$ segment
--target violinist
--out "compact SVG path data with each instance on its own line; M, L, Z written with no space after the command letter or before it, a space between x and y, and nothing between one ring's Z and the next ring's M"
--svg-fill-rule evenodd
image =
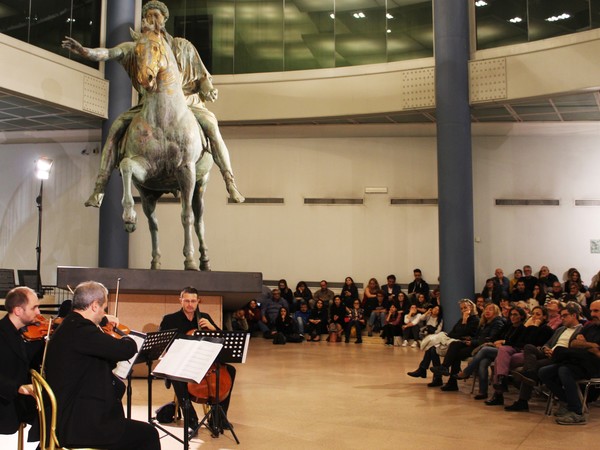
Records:
M48 344L46 359L47 380L55 394L58 406L57 433L60 444L65 447L90 447L111 450L160 450L160 441L156 429L150 424L125 418L121 398L125 390L124 384L111 373L118 361L130 359L137 351L136 343L128 337L117 339L103 332L99 325L104 320L108 290L101 284L91 280L78 285L74 292L71 311L53 334Z
M39 313L39 301L37 295L32 289L25 287L18 287L11 290L7 295L5 301L5 307L8 313L0 320L0 391L0 434L12 434L16 433L21 423L26 422L31 424L37 417L37 413L29 371L31 368L39 370L43 352L43 340L29 342L25 341L20 330L25 327L35 322ZM28 441L38 441L39 429L32 429L29 434Z
M179 299L182 307L179 311L164 316L160 325L160 330L167 330L176 329L180 335L185 335L191 330L200 330L221 331L209 314L200 311L199 306L201 302L197 289L193 287L186 287L181 291ZM187 390L187 383L174 381L172 383L180 405L183 405L183 397ZM191 429L197 431L198 418L193 406L190 409L190 416L188 422ZM222 370L227 370L231 378L232 388L235 377L236 370L232 365L226 364L222 364ZM227 413L231 396L231 392L224 400L220 402L222 409Z

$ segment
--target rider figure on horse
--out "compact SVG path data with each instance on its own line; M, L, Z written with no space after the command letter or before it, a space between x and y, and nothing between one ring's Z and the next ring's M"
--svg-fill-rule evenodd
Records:
M208 148L224 179L229 196L233 202L240 203L245 200L236 185L227 147L220 133L216 116L206 108L205 101L213 101L217 100L218 91L212 86L212 77L204 65L195 47L187 39L171 37L165 30L165 24L169 17L168 7L160 1L149 1L142 8L143 19L148 25L158 28L172 48L183 79L182 88L189 107L209 142ZM101 48L92 49L84 47L74 39L66 37L61 46L87 59L95 61L116 60L122 65L128 74L136 91L140 94L139 104L120 114L110 127L103 149L100 168L92 195L91 195L84 205L99 207L104 195L104 190L113 169L119 166L123 153L120 149L122 139L134 116L139 113L144 99L144 89L135 82L135 68L133 62L134 42L125 42L111 49Z

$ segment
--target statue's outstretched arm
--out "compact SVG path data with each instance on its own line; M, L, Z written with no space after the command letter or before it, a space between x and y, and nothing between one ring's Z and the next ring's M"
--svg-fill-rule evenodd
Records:
M122 58L124 53L122 46L118 46L110 49L104 48L87 48L82 46L79 42L74 39L69 37L65 37L61 44L61 46L76 54L77 54L86 59L94 61L104 61Z

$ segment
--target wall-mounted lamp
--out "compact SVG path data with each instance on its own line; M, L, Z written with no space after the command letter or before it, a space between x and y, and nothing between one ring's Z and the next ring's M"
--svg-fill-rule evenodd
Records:
M53 160L45 157L40 157L35 163L35 170L36 178L43 180L48 180L50 171L53 164Z

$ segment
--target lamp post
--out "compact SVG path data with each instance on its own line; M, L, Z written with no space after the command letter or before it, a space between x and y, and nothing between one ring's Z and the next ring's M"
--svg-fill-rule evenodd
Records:
M36 202L38 210L38 230L36 250L37 265L36 268L36 291L39 297L43 295L41 280L41 248L42 226L42 214L43 192L43 182L49 178L50 170L53 164L53 160L45 157L40 157L35 164L35 172L36 176L40 181L40 189L39 194L36 199Z

